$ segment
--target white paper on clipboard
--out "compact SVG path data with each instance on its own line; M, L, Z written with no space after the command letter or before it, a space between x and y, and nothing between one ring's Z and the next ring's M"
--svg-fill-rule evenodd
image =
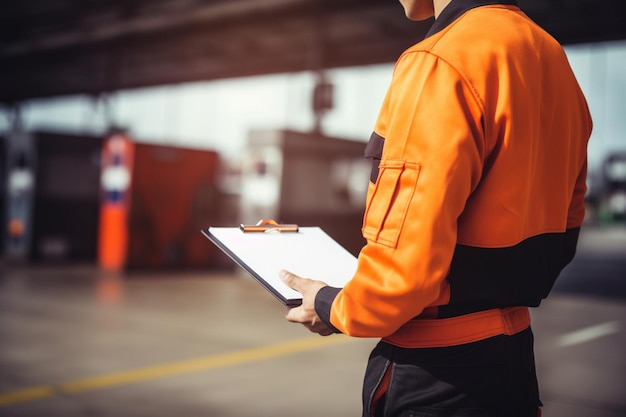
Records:
M279 273L283 269L302 277L323 281L333 287L343 287L354 275L357 265L357 258L327 234L320 227L299 227L298 232L270 232L244 233L239 227L209 227L201 232L275 296L285 305L301 305L301 294L287 286L279 279Z

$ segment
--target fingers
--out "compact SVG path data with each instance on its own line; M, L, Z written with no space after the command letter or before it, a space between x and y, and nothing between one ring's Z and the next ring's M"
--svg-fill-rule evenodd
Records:
M289 287L300 293L306 297L308 293L308 295L314 296L320 288L328 285L324 282L307 278L303 278L285 270L281 270L279 274L279 278Z
M301 293L303 283L302 283L305 279L300 277L285 270L281 270L279 276L282 281L289 287Z
M306 318L306 314L302 306L297 306L299 307L293 307L288 309L286 316L286 319L290 322L299 323L303 323L307 322Z
M326 336L330 335L334 333L330 328L315 315L312 316L307 313L302 306L294 307L289 309L286 316L286 319L291 322L301 324L305 327L310 331L318 334L322 336Z
M300 323L310 331L323 336L328 336L334 332L325 323L320 320L315 311L314 304L315 296L321 287L327 285L322 282L300 277L285 270L281 270L279 276L282 281L289 287L299 292L303 295L303 302L301 306L291 308L287 311L286 318L289 322Z

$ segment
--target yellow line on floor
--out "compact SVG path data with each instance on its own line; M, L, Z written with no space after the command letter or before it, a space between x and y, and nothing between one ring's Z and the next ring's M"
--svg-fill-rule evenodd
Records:
M34 387L6 394L0 395L0 407L22 402L26 402L52 396L54 395L54 391L52 387L40 386L42 387Z
M278 357L335 345L349 341L350 338L340 335L329 337L310 337L257 348L244 350L189 360L106 374L55 385L34 387L4 394L0 394L0 408L18 403L31 401L62 394L73 394L156 379L188 373L204 371L231 366Z

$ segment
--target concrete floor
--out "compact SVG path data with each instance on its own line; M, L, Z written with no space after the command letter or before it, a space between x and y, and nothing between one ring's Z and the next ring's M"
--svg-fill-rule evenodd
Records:
M109 276L88 265L67 267L4 267L0 281L0 416L162 416L207 417L360 416L360 384L367 357L375 341L351 339L343 336L318 337L284 320L285 308L243 272L150 273ZM591 229L584 235L577 260L564 274L550 299L533 312L538 369L544 405L544 417L621 417L626 415L626 331L626 228L610 229Z

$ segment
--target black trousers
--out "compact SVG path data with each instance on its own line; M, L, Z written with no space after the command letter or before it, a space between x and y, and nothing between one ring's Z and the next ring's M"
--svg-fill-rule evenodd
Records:
M381 341L370 354L363 389L363 417L537 417L541 404L539 397L535 366L532 332L530 328L513 336L501 335L473 343L450 347L409 349L396 347Z

